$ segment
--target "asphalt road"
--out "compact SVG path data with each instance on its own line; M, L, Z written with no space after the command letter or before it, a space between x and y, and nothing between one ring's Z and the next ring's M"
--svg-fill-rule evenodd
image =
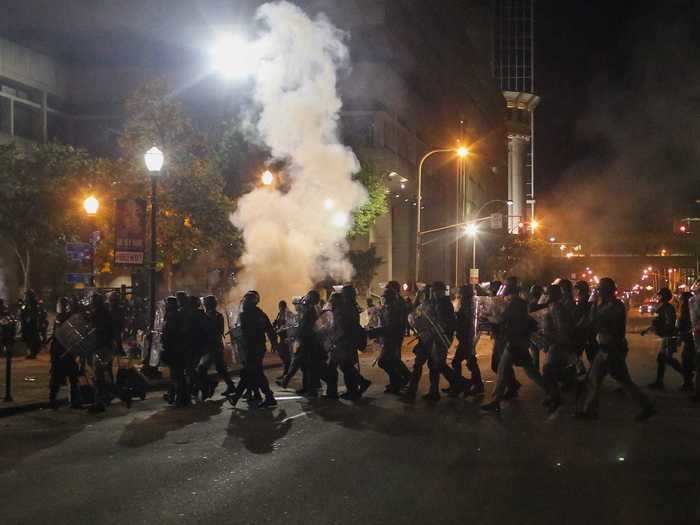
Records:
M357 403L301 400L291 392L278 392L280 406L272 411L255 411L242 403L235 409L219 401L184 410L166 407L155 396L129 410L114 405L105 416L46 410L0 420L0 523L112 523L357 524L361 523L598 524L696 524L700 522L700 408L676 391L681 379L668 371L669 391L653 396L660 414L645 423L632 422L637 409L608 379L601 398L601 420L592 422L573 420L571 400L549 418L540 404L543 395L524 378L520 399L506 404L500 417L478 414L478 400L444 399L436 405L403 402L383 393L384 373L371 365L373 355L363 358L363 370L374 382L365 399ZM630 362L634 379L646 385L653 377L655 339L632 334ZM487 344L481 344L480 359L486 378L492 381ZM634 319L630 327L637 330L640 322Z

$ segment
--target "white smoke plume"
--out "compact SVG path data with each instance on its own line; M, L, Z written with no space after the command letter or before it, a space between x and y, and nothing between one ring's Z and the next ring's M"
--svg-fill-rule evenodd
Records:
M253 75L254 97L258 112L253 122L256 132L269 148L274 159L285 161L290 184L285 192L267 187L257 188L240 199L231 220L243 233L246 248L242 258L243 269L234 294L237 298L248 289L259 290L264 307L270 312L277 300L305 293L313 284L328 275L340 280L351 279L353 270L345 255L347 249L346 236L351 224L351 212L367 199L365 188L351 178L359 169L359 163L352 150L340 143L338 132L339 112L342 104L337 91L338 72L347 66L349 57L343 34L322 14L312 19L298 7L286 2L262 4L256 15L263 28L253 45L256 65Z

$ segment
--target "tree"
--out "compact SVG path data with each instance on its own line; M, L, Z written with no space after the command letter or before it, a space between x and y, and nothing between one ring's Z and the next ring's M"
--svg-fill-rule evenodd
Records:
M544 240L538 237L511 235L507 234L504 238L491 264L499 278L503 279L509 275L516 275L524 282L535 282L539 283L550 282L557 273L558 269L551 255L551 245Z
M371 246L366 250L352 250L348 252L348 258L355 271L354 280L355 285L360 293L363 294L367 292L372 280L376 275L376 269L383 263L383 259L376 255L376 246Z
M386 185L384 177L382 173L376 169L372 163L364 163L359 172L355 174L353 178L364 186L368 193L368 201L361 207L353 213L353 226L349 233L349 237L353 238L362 235L366 235L378 217L388 213L389 207L386 197Z
M148 196L148 178L143 165L143 153L155 144L162 149L166 159L162 175L158 180L158 193L159 205L157 223L157 235L159 258L170 275L173 267L192 259L204 251L216 250L229 259L237 258L241 249L241 237L229 219L234 204L224 193L224 180L203 137L193 127L180 103L173 99L165 82L161 80L147 83L136 91L126 102L126 123L119 139L121 159L114 164L111 178L120 182L121 187L129 190L129 196Z
M86 154L69 146L52 143L21 149L12 143L6 145L0 145L0 194L2 198L0 209L0 237L8 243L19 263L23 275L22 286L25 291L31 286L30 279L33 261L39 257L52 257L61 252L63 243L78 234L78 223L71 220L75 198L67 193L67 189L73 186L73 181L90 166Z

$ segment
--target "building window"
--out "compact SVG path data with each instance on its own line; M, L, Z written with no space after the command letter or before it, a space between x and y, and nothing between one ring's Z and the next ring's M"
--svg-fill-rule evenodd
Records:
M14 107L14 134L25 139L41 142L43 140L42 125L42 118L41 111L25 104L19 102L15 102Z
M71 128L71 124L68 118L54 113L47 113L47 137L49 141L53 141L60 142L64 144L72 144Z
M0 97L0 133L7 134L11 134L11 101L8 99Z

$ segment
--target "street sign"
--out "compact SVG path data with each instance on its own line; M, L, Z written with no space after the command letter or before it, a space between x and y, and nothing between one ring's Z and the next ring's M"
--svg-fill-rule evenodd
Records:
M490 225L491 229L501 229L503 226L503 215L500 213L492 213L490 216Z
M71 261L76 262L80 262L91 259L92 254L92 248L89 243L75 242L69 242L65 244L65 250L66 254Z
M65 273L65 282L68 284L81 284L90 285L92 281L92 274L88 273Z
M478 284L479 282L479 269L477 268L472 268L469 273L470 277L470 281L469 279L470 284Z

